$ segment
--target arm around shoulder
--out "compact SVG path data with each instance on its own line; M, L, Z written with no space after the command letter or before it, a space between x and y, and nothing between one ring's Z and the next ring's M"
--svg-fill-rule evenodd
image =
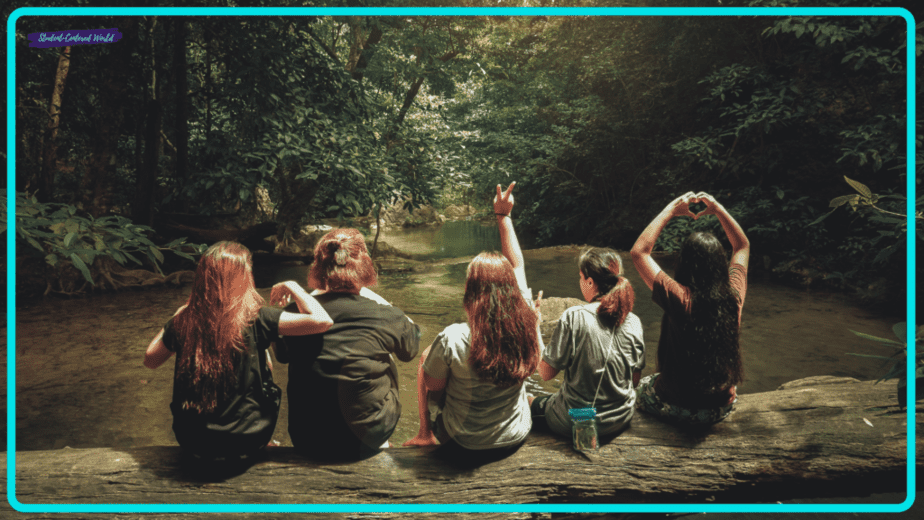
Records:
M300 336L323 333L330 329L333 323L332 319L325 313L324 317L317 316L313 314L305 314L297 313L283 312L280 316L278 333L282 336Z
M301 286L294 282L290 281L277 284L273 287L271 295L271 302L284 304L293 298L296 303L300 313L283 312L280 316L278 333L283 336L301 336L326 332L333 324L331 317L315 298L307 293Z

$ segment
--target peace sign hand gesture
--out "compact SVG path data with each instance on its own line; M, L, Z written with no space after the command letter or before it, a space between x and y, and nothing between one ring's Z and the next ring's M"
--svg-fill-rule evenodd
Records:
M515 181L510 184L506 190L502 192L500 183L496 186L497 193L494 199L494 213L498 216L509 216L514 205L514 199L512 191L516 183Z

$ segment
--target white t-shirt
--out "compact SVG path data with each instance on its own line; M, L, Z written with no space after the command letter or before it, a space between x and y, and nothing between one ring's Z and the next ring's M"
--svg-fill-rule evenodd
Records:
M505 388L481 380L468 361L471 345L471 331L467 322L449 326L437 336L424 363L424 371L432 378L447 380L445 391L445 402L441 409L445 428L452 439L462 447L473 450L497 448L516 445L524 440L532 426L531 416L524 383ZM525 289L522 294L532 307L531 291ZM541 336L537 330L539 345L543 348Z
M632 385L632 373L643 369L645 365L643 331L640 319L630 312L620 326L612 333L612 326L606 327L596 314L599 302L569 308L562 314L543 356L543 360L552 367L563 372L563 383L560 390L552 396L546 406L546 420L552 430L561 435L571 435L571 423L567 409L591 407L594 402L595 392L599 434L607 434L618 430L632 419L635 401L635 392ZM600 371L605 365L606 371Z

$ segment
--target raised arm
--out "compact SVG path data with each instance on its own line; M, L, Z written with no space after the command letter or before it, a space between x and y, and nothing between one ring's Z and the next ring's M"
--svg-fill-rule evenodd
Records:
M703 202L707 207L698 215L708 214L712 214L717 217L725 232L729 240L733 250L731 262L739 264L746 268L748 267L749 255L749 242L743 230L737 222L715 198L704 192L700 192L694 197L694 202Z
M279 334L283 336L299 336L326 332L333 324L332 319L316 299L308 294L299 284L293 281L286 281L274 285L271 292L270 300L271 304L286 304L294 300L300 313L283 312L280 317L279 326Z
M689 192L677 198L666 206L645 229L634 245L631 251L633 262L642 279L651 290L653 288L654 280L661 271L660 267L650 256L659 235L670 220L676 216L687 216L695 219L697 217L689 209L689 205L695 197L694 192Z
M512 190L516 183L512 182L505 191L501 192L501 186L497 185L497 192L494 202L494 212L497 220L500 236L502 253L513 266L516 279L520 290L525 292L528 288L525 275L525 262L514 229L512 220L510 216L514 203L514 198L512 194Z

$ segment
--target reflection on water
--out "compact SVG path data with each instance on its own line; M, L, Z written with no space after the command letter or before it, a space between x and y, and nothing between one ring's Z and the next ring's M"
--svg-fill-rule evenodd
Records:
M173 360L152 371L142 366L144 348L188 296L189 286L112 294L101 294L79 299L51 299L22 302L17 310L16 373L16 420L18 449L55 449L65 447L118 447L175 444L168 407L172 391ZM883 372L877 361L845 355L849 352L890 356L893 352L890 347L856 337L848 329L891 338L891 326L904 318L878 315L854 305L846 295L821 293L763 283L752 274L743 313L741 339L747 381L738 388L741 395L772 390L785 382L814 375L848 376L866 380L878 378ZM497 249L500 245L474 246L483 237L497 237L494 228L469 225L463 237L474 248L460 258L422 264L427 268L406 273L382 273L374 290L396 305L422 327L421 352L448 325L466 320L462 302L466 264L480 249ZM542 289L547 297L581 298L576 261L579 247L524 251L527 279L535 295ZM654 372L662 311L651 300L651 293L632 268L628 255L623 253L629 279L637 294L633 312L642 320L646 345L646 375ZM391 442L398 445L417 433L416 361L398 364L403 413ZM287 429L287 402L284 395L283 408L274 438L284 445L290 445ZM306 266L282 268L275 274L281 279L305 280ZM558 381L540 382L534 376L528 385L533 392L555 391ZM407 231L403 239L409 243L435 235L435 229ZM285 389L288 368L277 363L274 378ZM462 247L453 240L445 240L446 247ZM395 235L390 233L389 243L399 248ZM262 288L261 294L268 298L269 288ZM415 253L427 254L422 244Z
M474 256L483 251L500 250L500 238L495 222L461 221L448 221L441 225L416 228L392 230L383 230L380 239L400 250L414 255L415 259L426 260ZM518 236L522 247L527 248L531 243L528 236Z

